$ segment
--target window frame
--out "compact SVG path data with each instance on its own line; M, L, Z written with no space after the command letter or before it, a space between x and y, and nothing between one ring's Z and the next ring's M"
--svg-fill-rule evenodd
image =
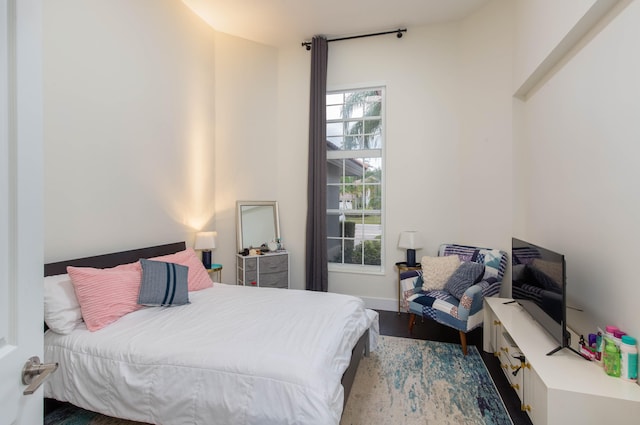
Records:
M386 105L387 89L385 84L374 84L370 85L355 85L328 88L325 94L329 95L350 92L356 92L372 90L379 90L382 94L381 105L379 118L381 122L379 133L382 147L370 149L327 151L326 163L328 168L330 160L345 159L380 158L381 177L379 182L381 203L379 210L373 210L380 215L380 265L374 265L343 263L332 262L329 258L328 265L329 272L336 272L383 275L385 271L386 246L386 228L385 224L386 210L386 192L385 188L386 172L386 130L387 126L386 117ZM344 210L326 207L327 216L339 213ZM327 244L332 240L344 240L344 237L337 238L327 235ZM333 122L343 122L348 120L337 120L327 119L327 125ZM327 188L332 187L327 178ZM360 209L361 214L368 210ZM344 253L344 247L341 252Z

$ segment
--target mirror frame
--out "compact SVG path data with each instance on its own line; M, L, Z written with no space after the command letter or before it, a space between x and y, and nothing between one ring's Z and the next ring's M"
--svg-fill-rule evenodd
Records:
M249 248L249 246L243 246L242 219L242 207L248 207L269 206L273 207L275 238L280 239L279 209L277 201L236 201L236 222L237 244L237 251L240 252L245 248ZM268 243L272 241L263 241L263 243Z

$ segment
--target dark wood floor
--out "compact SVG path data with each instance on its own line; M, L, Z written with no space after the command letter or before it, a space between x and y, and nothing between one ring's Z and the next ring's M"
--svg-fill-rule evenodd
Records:
M421 321L419 317L410 336L408 329L408 314L386 311L378 311L380 318L380 334L385 335L460 344L458 331L430 320ZM467 344L476 346L481 354L484 362L488 369L510 415L514 425L532 425L528 415L520 409L521 404L515 392L510 386L500 367L498 359L490 353L485 353L482 348L483 335L481 326L467 334Z

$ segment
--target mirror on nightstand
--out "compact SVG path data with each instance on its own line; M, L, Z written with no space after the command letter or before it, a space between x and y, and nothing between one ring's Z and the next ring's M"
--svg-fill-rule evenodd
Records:
M257 248L261 246L280 239L280 231L278 205L277 201L237 201L236 205L237 219L237 251L241 251L252 247Z

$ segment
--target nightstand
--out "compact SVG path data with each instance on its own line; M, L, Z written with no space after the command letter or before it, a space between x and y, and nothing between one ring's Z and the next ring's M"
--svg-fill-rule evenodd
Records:
M222 272L223 266L220 264L211 264L211 268L207 269L207 271L211 277L215 272L216 274L217 280L213 280L216 282L221 282L222 280Z
M396 262L395 265L398 271L398 277L397 281L398 289L398 315L401 311L401 302L402 298L401 285L401 279L400 277L401 273L408 271L419 270L421 269L421 264L417 262L415 266L407 266L406 262Z

